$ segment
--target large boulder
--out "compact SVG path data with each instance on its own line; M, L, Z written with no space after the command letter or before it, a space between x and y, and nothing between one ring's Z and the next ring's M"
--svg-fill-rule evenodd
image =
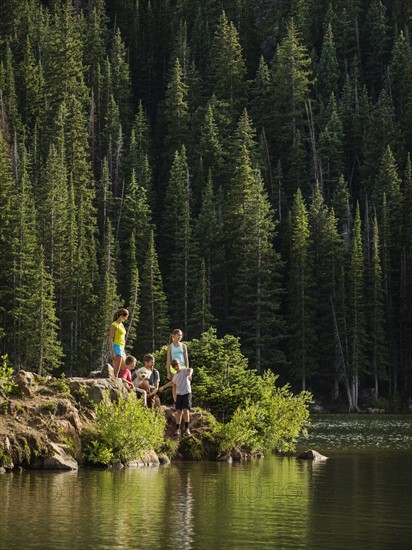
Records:
M78 463L71 455L67 453L63 446L55 443L50 443L51 450L52 452L51 456L47 457L43 459L43 468L46 469L69 470L78 470Z
M83 401L86 399L98 403L103 400L105 394L107 392L111 401L117 401L122 397L127 397L129 392L127 385L122 379L116 378L95 379L75 378L70 378L68 381L70 391L79 401Z

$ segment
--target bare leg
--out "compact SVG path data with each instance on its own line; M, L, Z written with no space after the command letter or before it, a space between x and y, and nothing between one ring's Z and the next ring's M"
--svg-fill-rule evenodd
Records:
M177 410L176 413L175 418L176 424L176 428L179 428L180 426L182 414L182 410Z
M183 418L184 422L189 422L190 420L190 413L189 409L184 409L183 412Z
M116 355L113 360L113 365L114 373L115 377L118 377L120 373L125 367L125 361L123 357Z

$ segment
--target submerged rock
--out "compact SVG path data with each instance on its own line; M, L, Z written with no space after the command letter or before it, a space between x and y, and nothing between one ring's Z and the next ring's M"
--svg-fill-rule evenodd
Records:
M317 460L325 460L329 458L321 454L315 450L308 450L298 455L299 460L300 459Z

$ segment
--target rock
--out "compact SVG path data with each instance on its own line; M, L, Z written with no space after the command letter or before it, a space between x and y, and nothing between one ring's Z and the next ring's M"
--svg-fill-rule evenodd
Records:
M108 363L107 363L99 370L91 371L87 378L99 379L97 378L115 378L114 374L114 370L112 366Z
M33 383L34 379L34 373L21 370L16 375L14 379L19 388L23 395L30 397L33 395L30 389Z
M152 450L145 453L141 456L142 463L146 466L158 466L160 463L159 458L156 453Z
M112 366L108 363L106 363L103 367L101 371L102 378L115 378L114 374L114 370Z
M109 392L109 397L111 401L118 401L121 396L127 397L129 393L126 385L122 379L115 378L111 379L96 379L74 378L70 378L68 381L70 392L81 400L85 397L89 400L98 403L103 400L105 392Z
M6 469L4 467L0 467L0 475L3 474L7 473L6 472Z
M322 455L315 450L308 450L298 455L299 460L300 459L317 460L325 460L329 458L323 455Z
M226 462L230 464L233 462L233 459L231 455L230 454L226 454L218 458L218 461L222 462Z
M78 464L76 460L64 450L63 446L55 443L49 443L54 453L52 456L48 457L43 460L43 468L46 469L71 470L78 470Z
M170 460L168 456L166 454L162 453L161 452L158 456L159 462L162 465L168 465L170 464Z

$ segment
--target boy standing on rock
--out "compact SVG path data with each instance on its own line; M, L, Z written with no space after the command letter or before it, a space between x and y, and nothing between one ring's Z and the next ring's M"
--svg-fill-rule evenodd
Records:
M164 389L173 385L175 386L176 390L176 436L181 434L180 426L182 415L185 427L184 434L187 435L191 435L189 428L191 401L191 384L193 369L191 368L182 368L178 359L173 359L170 364L176 372L174 375L172 380L163 386L159 388L160 393Z

